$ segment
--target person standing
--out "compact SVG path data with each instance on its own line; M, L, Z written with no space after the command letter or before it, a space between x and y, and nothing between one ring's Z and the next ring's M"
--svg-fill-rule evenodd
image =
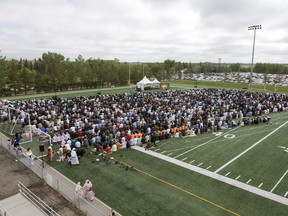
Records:
M80 195L83 195L83 191L81 186L80 183L81 182L78 182L75 188L75 192Z
M95 192L94 194L93 189L92 185L93 186L90 180L86 180L85 184L84 184L82 189L83 191L83 195L85 199L89 199L90 201L94 200L94 198Z
M33 154L30 148L28 148L26 152L26 155L28 159L28 163L31 167L34 163L34 159L32 158L32 154Z
M47 155L48 160L48 164L51 164L52 161L53 153L52 149L49 145Z
M78 157L76 151L76 150L74 147L71 152L71 164L69 165L78 165L79 163Z

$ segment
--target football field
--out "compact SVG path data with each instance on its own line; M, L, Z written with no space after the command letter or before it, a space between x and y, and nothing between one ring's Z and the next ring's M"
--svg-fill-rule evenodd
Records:
M143 147L138 147L141 151L130 149L123 149L111 155L118 163L109 163L101 159L100 155L90 153L88 148L87 154L81 158L80 165L67 168L67 163L56 162L57 153L51 166L66 176L74 182L83 184L87 179L91 179L97 197L123 215L182 215L214 215L270 215L286 215L288 210L288 112L281 113L269 113L271 123L232 128L213 132L204 133L196 136L181 138L172 138L158 142L157 146L146 152ZM26 148L30 147L35 155L42 156L38 151L37 136L36 141L22 145ZM55 153L60 146L53 146Z
M288 113L284 115L274 114L271 120L271 124L263 124L251 126L237 127L203 135L180 139L175 144L175 139L164 141L152 150L173 158L227 177L284 197L288 197Z

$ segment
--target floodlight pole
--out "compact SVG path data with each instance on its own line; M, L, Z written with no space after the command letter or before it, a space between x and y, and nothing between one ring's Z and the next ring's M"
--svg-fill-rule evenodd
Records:
M251 70L249 83L249 87L252 81L253 66L254 60L254 55L255 45L256 31L257 29L261 29L263 27L260 25L255 25L251 26L248 26L248 30L254 30L253 44L252 55Z

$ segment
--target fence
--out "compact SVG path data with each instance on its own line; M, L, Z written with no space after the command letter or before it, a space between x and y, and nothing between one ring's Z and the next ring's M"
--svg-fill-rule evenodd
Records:
M45 180L49 185L79 209L88 215L99 216L108 216L111 212L111 208L104 203L97 199L94 199L92 203L82 197L81 195L75 192L76 184L68 179L60 173L48 165L42 162L40 159L34 160L33 165L27 157L23 156L19 156L19 154L16 154L16 150L12 147L9 142L7 142L0 138L0 144L12 154L20 161L37 175L41 178ZM121 215L118 212L117 215Z
M23 183L21 183L18 179L18 183L19 191L30 201L42 211L45 215L50 216L61 216L56 212L49 206L37 196L31 191L26 187L25 187Z

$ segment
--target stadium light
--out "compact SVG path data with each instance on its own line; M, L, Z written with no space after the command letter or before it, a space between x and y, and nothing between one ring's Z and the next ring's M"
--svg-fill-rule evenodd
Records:
M254 25L252 26L248 26L248 30L254 30L253 46L252 52L252 56L251 71L250 76L249 85L249 87L252 81L253 66L254 60L254 54L255 46L256 30L258 29L262 29L262 25Z

